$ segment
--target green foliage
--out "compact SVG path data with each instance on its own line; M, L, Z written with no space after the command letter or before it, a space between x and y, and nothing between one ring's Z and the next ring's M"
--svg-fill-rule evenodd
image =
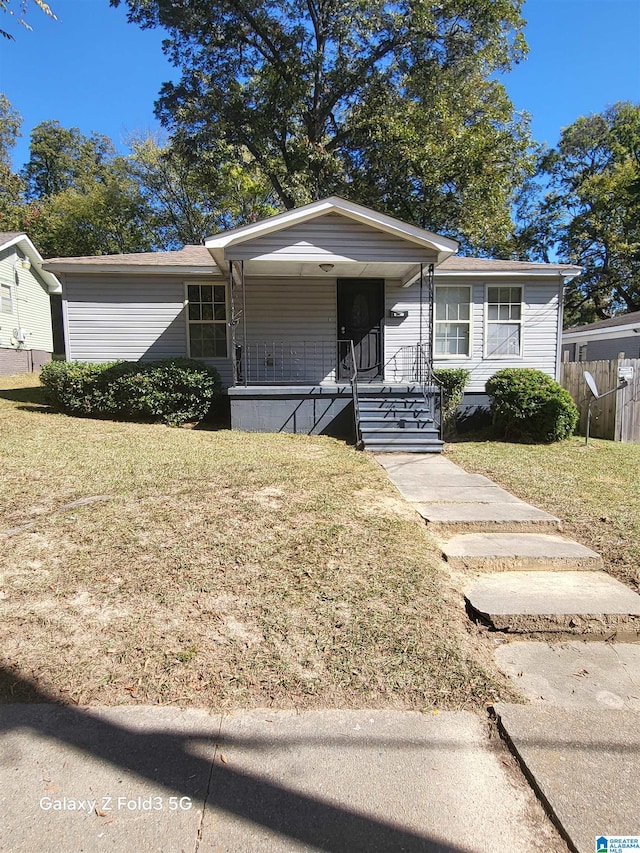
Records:
M486 382L486 392L491 398L491 410L494 428L499 435L507 438L538 443L547 443L561 440L573 434L579 419L579 413L569 393L550 377L541 371L530 368L507 368L497 372Z
M464 390L470 378L470 370L462 368L443 368L436 371L435 376L442 389L443 397L443 410L442 414L443 434L447 436L455 432L456 412L462 401Z
M495 74L506 71L526 53L520 14L523 0L449 0L441 4L367 0L267 2L216 0L175 4L175 0L111 0L111 5L128 5L128 19L144 28L161 27L166 32L165 53L182 75L177 82L164 84L156 110L178 148L222 164L232 161L241 169L250 164L268 185L281 207L290 208L335 193L462 239L464 246L492 250L511 230L510 205L513 191L530 169L528 121L517 113Z
M564 129L557 149L541 153L538 174L541 184L529 184L520 200L519 218L521 223L516 240L516 253L536 260L546 260L555 253L563 260L584 267L584 273L572 281L567 290L565 321L570 325L602 319L619 312L640 311L640 104L619 102L602 113L581 117Z
M91 364L55 361L44 366L40 375L47 402L58 411L77 416L126 420L160 421L172 425L179 425L189 421L202 419L220 394L221 384L218 372L198 361L178 358L147 362L118 362L102 364Z

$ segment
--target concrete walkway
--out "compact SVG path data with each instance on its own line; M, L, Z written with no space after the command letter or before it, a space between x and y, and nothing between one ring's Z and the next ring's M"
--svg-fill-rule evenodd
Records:
M429 714L390 711L250 712L212 716L203 711L134 707L96 709L62 708L49 705L0 706L0 850L15 853L65 853L108 850L154 853L240 853L322 851L365 853L412 851L424 853L482 853L488 850L542 850L560 853L567 850L501 740L490 737L486 721L468 712Z
M640 643L640 597L604 572L600 555L560 535L561 520L510 495L485 477L467 473L445 458L380 455L376 457L402 495L415 507L439 542L453 581L464 595L467 609L497 643L496 664L531 703L525 706L502 704L495 709L499 728L545 807L574 851L592 853L597 838L611 836L640 836ZM517 642L508 642L513 635L521 637ZM592 638L589 643L577 639L586 636ZM545 634L555 642L540 640Z

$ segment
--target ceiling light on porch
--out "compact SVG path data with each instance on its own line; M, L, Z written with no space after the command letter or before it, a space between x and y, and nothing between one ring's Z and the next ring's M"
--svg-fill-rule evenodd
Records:
M325 272L329 272L334 269L334 264L330 263L321 263L320 265L319 263L319 268Z

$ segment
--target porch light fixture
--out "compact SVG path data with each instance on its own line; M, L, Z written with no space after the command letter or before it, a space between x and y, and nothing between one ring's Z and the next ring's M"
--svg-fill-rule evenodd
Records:
M319 263L319 268L325 272L329 272L334 269L334 264L330 263L321 263L320 265Z
M18 257L17 261L14 264L14 269L19 269L30 270L31 264L30 260L26 257Z

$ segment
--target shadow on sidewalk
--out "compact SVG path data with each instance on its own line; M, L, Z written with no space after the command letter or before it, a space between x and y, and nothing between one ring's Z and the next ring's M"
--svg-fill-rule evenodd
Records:
M187 734L172 731L142 732L126 728L87 710L55 703L55 699L40 688L5 668L0 667L0 683L11 683L10 694L33 705L0 705L0 733L28 728L44 736L163 786L180 796L189 797L201 807L218 808L317 849L337 853L382 853L400 851L409 853L462 853L460 849L304 794L230 767L226 764L200 757L197 753L205 744L210 747L221 742L211 733L215 728L215 717L209 730ZM230 745L233 739L224 737L224 745Z

